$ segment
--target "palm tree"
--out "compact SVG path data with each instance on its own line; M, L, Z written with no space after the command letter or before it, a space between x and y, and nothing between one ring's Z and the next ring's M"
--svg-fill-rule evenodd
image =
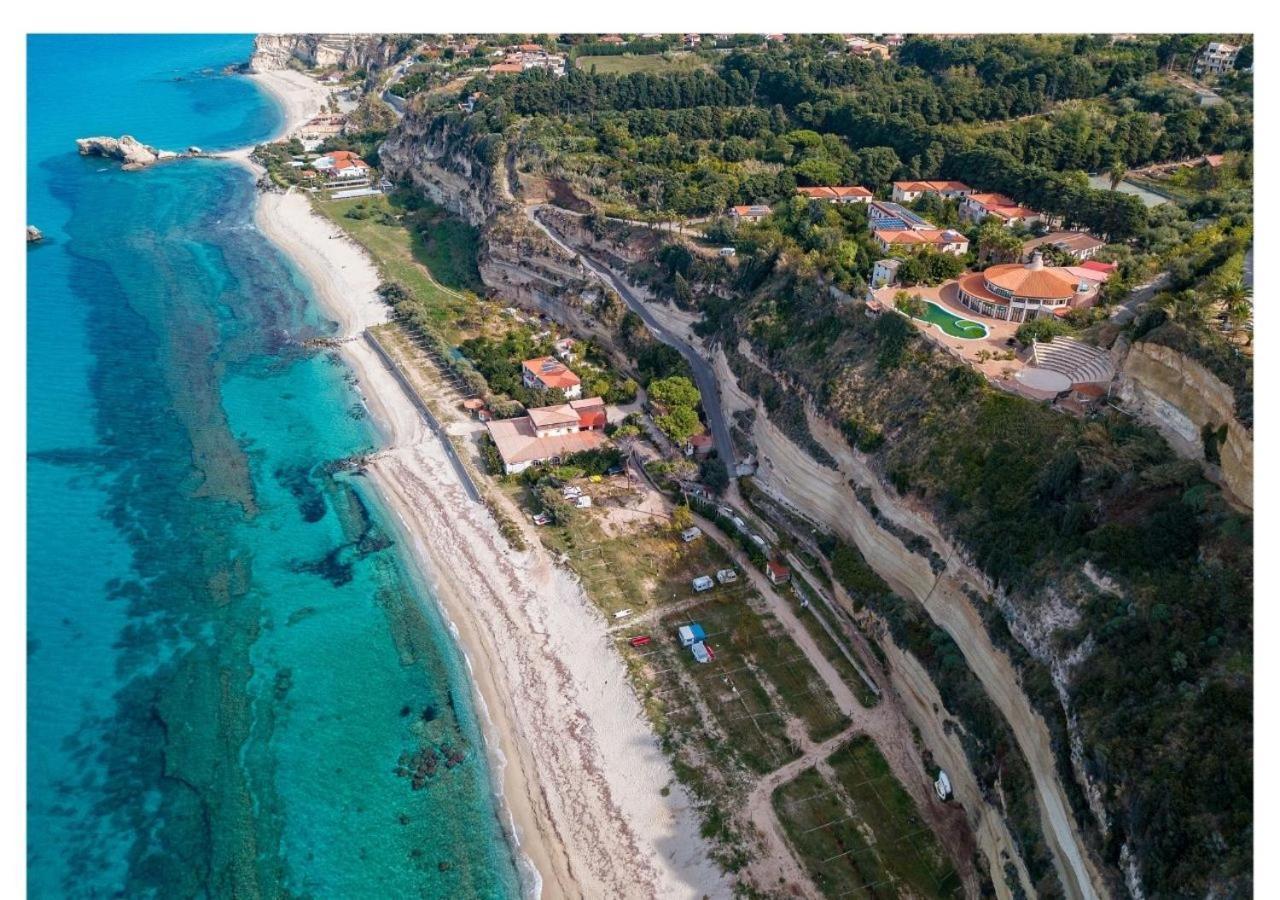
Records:
M1253 304L1247 300L1229 303L1226 308L1227 320L1233 332L1238 332L1246 329L1252 319L1253 311ZM1247 342L1251 341L1251 330L1247 330Z
M1252 302L1252 291L1250 287L1246 286L1242 280L1237 279L1221 287L1218 298L1226 308L1241 304L1248 304L1251 308Z
M1127 173L1127 168L1122 160L1116 159L1112 164L1108 172L1109 181L1111 190L1115 191L1124 178Z

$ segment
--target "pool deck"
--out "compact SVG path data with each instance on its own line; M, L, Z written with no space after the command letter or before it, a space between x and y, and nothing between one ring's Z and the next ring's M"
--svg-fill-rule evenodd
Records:
M982 324L988 329L986 338L968 339L950 336L934 325L912 318L912 323L930 340L981 372L991 380L1012 382L1013 374L1027 365L1021 358L979 360L979 354L984 350L992 354L1004 354L1013 349L1005 343L1016 333L1017 324L977 315L959 303L957 282L953 281L936 287L916 286L908 288L893 286L877 289L873 295L887 308L892 307L896 293L901 289L924 300L932 302L955 316Z

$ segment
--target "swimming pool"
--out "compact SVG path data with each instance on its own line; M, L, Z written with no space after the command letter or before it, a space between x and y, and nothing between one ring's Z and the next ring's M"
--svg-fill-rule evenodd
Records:
M971 340L987 337L988 332L987 327L979 323L956 315L930 301L925 301L925 315L916 318L934 325L948 335L962 339Z

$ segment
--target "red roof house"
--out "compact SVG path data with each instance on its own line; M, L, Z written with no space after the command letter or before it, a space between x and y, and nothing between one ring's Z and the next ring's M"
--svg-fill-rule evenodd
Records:
M771 582L776 585L785 583L790 580L790 571L788 567L771 560L766 563L766 574Z

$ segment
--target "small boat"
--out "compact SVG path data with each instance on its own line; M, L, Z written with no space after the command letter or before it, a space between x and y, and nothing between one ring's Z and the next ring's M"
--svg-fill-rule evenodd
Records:
M632 638L630 641L631 646L635 647L639 647L647 645L651 642L651 638L646 635L642 635Z

